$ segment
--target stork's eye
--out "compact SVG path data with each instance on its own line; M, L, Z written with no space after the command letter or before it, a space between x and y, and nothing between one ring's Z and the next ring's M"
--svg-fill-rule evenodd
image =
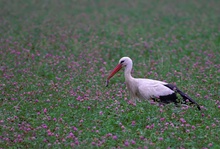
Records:
M120 62L122 63L121 64L125 61L124 60Z

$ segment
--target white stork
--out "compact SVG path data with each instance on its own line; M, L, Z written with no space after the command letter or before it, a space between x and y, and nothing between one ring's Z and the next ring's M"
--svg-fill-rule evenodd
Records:
M175 85L169 84L165 82L150 79L134 78L131 76L131 72L133 64L132 60L128 57L122 57L119 61L118 65L116 66L108 77L106 82L106 86L108 86L108 85L110 78L114 76L120 69L124 67L125 68L124 72L126 85L129 91L131 98L132 101L136 101L134 100L139 99L149 100L151 99L155 101L159 101L160 103L167 104L172 102L176 105L178 103L177 98L178 100L177 93L180 94L183 100L184 101L180 102L186 104L187 100L191 103L196 105L199 110L200 110L200 106L191 98L176 87Z

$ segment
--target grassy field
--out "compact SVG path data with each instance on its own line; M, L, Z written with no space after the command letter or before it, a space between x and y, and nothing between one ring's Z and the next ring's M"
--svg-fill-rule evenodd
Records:
M51 0L39 1L35 0L5 1L1 0L0 5L0 148L147 148L151 149L160 148L211 148L215 149L220 148L220 25L220 0L187 0L183 1L177 0L141 0L137 1L127 0L119 1L115 0L77 1L64 0L66 1ZM105 87L105 80L109 73L123 56L128 56L132 58L134 63L133 76L138 77L155 79L177 84L183 91L187 93L201 105L202 110L198 111L196 107L176 107L172 104L164 107L151 104L147 101L137 102L136 106L129 104L129 98L124 81L124 76L122 71L112 79L108 88Z

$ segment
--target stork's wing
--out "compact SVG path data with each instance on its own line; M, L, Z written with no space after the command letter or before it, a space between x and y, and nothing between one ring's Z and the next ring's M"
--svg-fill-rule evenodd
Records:
M178 87L172 84L167 84L163 85L178 93L181 95L184 101L185 104L187 99L190 100L188 101L196 105L199 110L201 110L200 106L199 105L199 104L186 94L183 92L178 88L176 88Z
M156 83L144 83L144 82L140 84L138 88L139 93L142 97L142 98L146 99L155 98L160 98L162 96L166 96L171 95L175 92L173 91L169 88L160 83L154 82Z

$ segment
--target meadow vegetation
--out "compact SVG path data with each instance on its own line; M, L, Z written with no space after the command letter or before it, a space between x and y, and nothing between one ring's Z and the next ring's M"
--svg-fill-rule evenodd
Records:
M114 0L97 0L93 1L87 0L70 0L60 1L54 0L36 1L19 0L21 1L0 1L0 148L153 148L220 148L220 68L220 0L194 0L190 1L172 0L165 1L161 0L141 0L137 1L127 0L118 1ZM132 58L134 63L133 76L138 77L155 79L175 84L194 99L201 105L202 110L198 111L196 107L187 106L181 107L176 107L172 104L164 107L153 104L147 101L137 102L135 106L129 103L129 96L125 86L123 72L113 77L107 89L105 85L105 80L111 70L122 56L128 56Z

